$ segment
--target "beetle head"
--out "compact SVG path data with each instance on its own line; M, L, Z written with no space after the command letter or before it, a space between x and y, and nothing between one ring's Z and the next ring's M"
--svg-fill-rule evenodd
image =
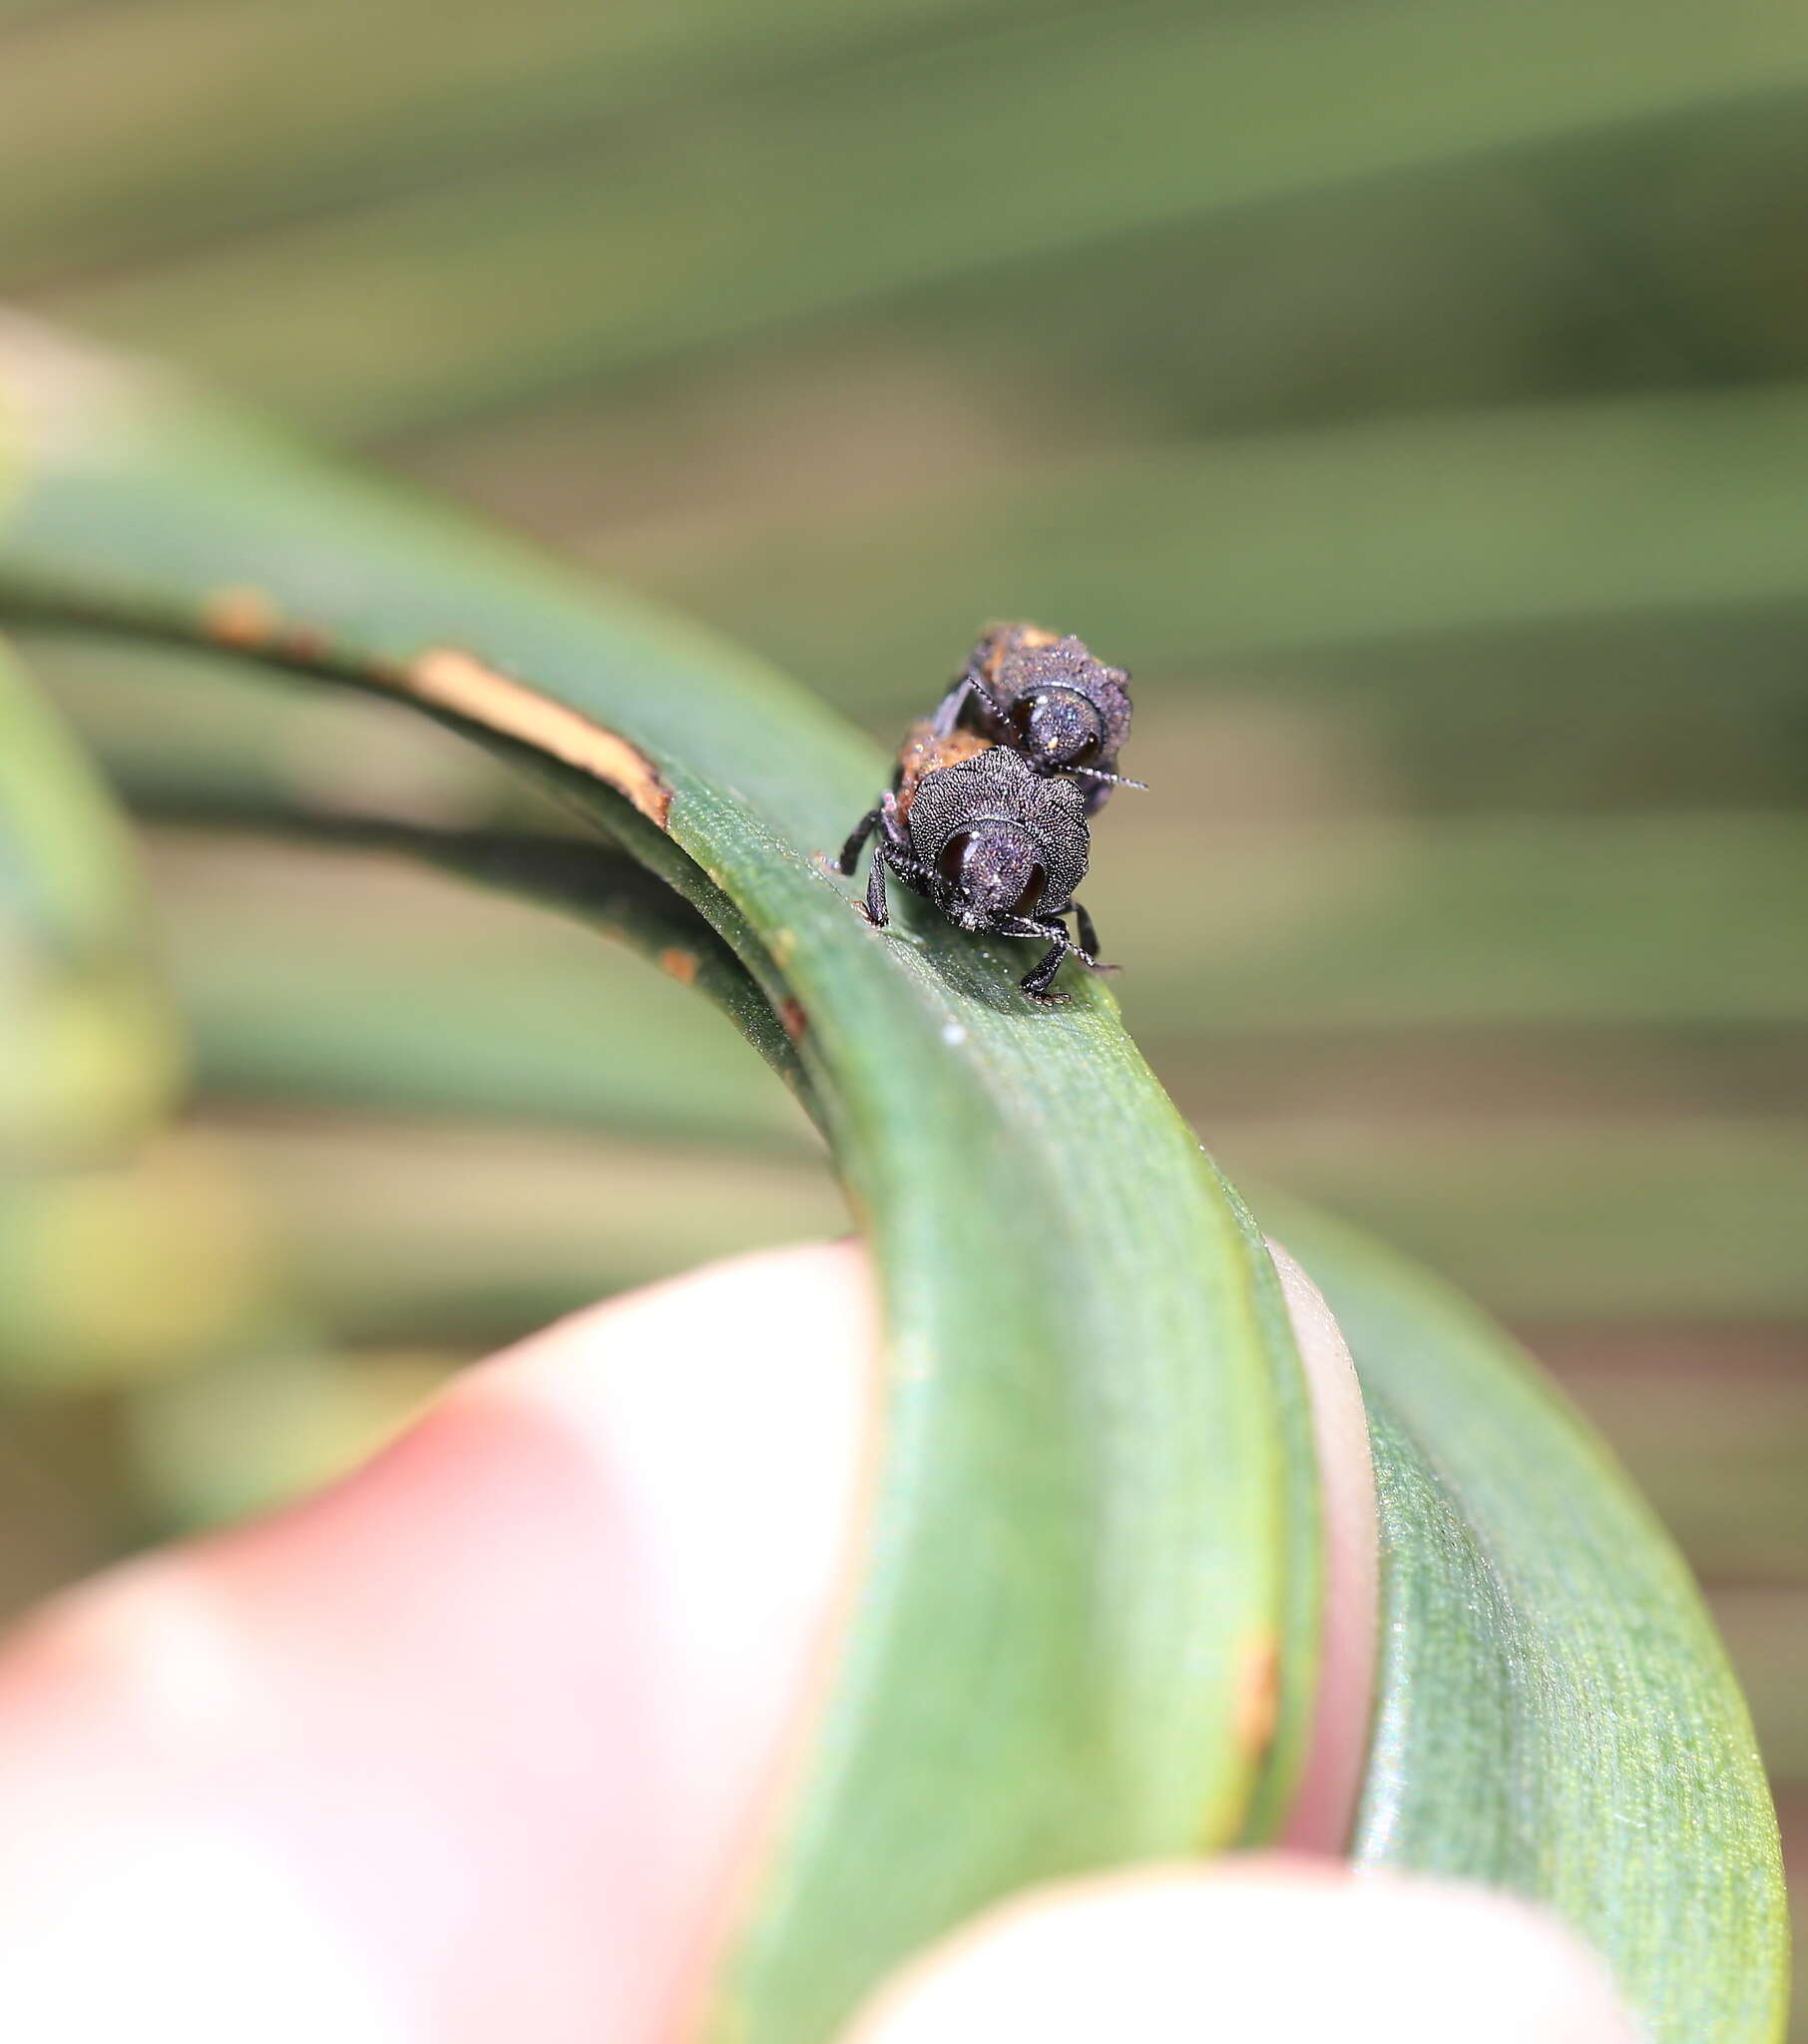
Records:
M1100 753L1106 737L1105 720L1098 706L1078 690L1058 686L1037 688L1015 706L1015 718L1027 757L1040 772L1085 764Z
M937 864L941 884L937 904L962 930L977 932L997 927L1005 919L1034 915L1047 887L1047 871L1040 859L1037 841L1023 823L983 818L954 833L942 848Z

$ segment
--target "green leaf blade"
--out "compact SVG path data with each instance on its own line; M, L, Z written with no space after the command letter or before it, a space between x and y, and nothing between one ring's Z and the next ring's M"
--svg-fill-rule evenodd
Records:
M0 648L0 1156L41 1165L92 1159L131 1144L168 1109L178 1082L181 1050L140 923L141 887L127 830L75 740L6 648Z

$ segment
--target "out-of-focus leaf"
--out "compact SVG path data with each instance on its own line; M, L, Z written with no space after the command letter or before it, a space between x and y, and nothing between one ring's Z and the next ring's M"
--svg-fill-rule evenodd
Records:
M1799 1582L1786 1586L1739 1585L1710 1591L1710 1610L1724 1638L1751 1707L1764 1760L1774 1781L1797 1786L1808 1784L1808 1725L1801 1716L1801 1699L1808 1690L1808 1591ZM1798 1470L1803 1448L1798 1442L1796 1450Z
M153 846L171 979L191 1027L198 1078L210 1094L592 1126L691 1142L793 1149L809 1142L808 1126L731 1029L679 990L690 987L712 998L781 1073L800 1084L795 1051L771 1010L719 936L640 867L587 839L449 833L361 824L323 835L338 851L165 833ZM445 885L397 858L356 851L357 845L393 847L536 904L534 915ZM641 949L652 971L572 926L571 914Z
M663 564L637 557L636 572L708 617L734 616L761 649L812 672L832 672L850 644L872 645L883 672L937 672L981 612L1083 619L1088 637L1133 665L1205 661L1647 614L1665 617L1808 602L1808 515L1797 484L1808 454L1808 391L1789 385L1686 395L1631 395L1589 403L1508 406L1475 415L1392 419L1126 455L1024 464L951 490L930 488L857 521L740 524L709 549L704 535ZM1543 694L1535 666L1519 684L1561 745L1564 705Z
M77 634L27 632L19 642L33 675L135 809L166 815L235 819L249 812L325 825L374 819L449 830L528 827L570 833L570 817L495 761L394 705L286 682L250 689L229 657Z
M36 1174L0 1174L0 1382L11 1388L66 1391L181 1371L237 1343L266 1313L272 1265L265 1223L223 1153L188 1139L166 1138L149 1144L127 1161L73 1165Z
M141 881L126 828L73 738L4 649L0 649L0 1383L64 1390L175 1368L227 1337L256 1306L262 1278L256 1227L217 1160L149 1138L173 1104L181 1063L175 1020L152 962Z
M1763 813L1598 819L1477 816L1420 823L1360 820L1291 829L1130 821L1100 856L1099 913L1108 904L1139 969L1125 981L1126 1006L1153 1040L1180 1030L1258 1029L1277 1034L1425 1026L1801 1024L1808 1012L1808 947L1779 946L1775 934L1808 916L1808 818ZM1188 946L1156 941L1173 912L1163 888L1178 873L1188 880Z
M854 11L813 0L768 0L755 12L725 0L629 0L603 8L542 5L503 11L483 0L389 0L375 13L360 0L312 0L303 8L246 8L237 0L139 0L97 22L77 18L0 46L0 264L15 274L119 262L382 191L417 191L425 180L524 157L565 155L623 116L657 121L727 80L744 89L768 73L832 74L869 47L986 12L972 0L874 0ZM60 0L9 0L0 22L51 10ZM95 138L86 148L67 147L72 131Z
M177 1078L178 1054L172 1019L153 974L142 923L143 897L126 831L72 737L5 650L0 648L0 1171L90 1158L135 1139L168 1107Z
M160 1533L186 1532L278 1506L344 1474L401 1430L462 1358L430 1351L391 1351L353 1357L321 1351L298 1338L257 1348L132 1393L121 1418L138 1502Z
M1656 2044L1767 2044L1780 2033L1787 1983L1787 1933L1776 1825L1747 1711L1685 1567L1605 1449L1508 1341L1458 1295L1395 1257L1333 1225L1288 1210L1275 1217L1336 1312L1356 1359L1370 1413L1382 1516L1383 1648L1373 1752L1353 1851L1358 1862L1491 1880L1550 1903L1603 1952Z
M1721 1581L1723 1596L1751 1592L1746 1621L1732 1642L1736 1662L1759 1629L1755 1615L1766 1609L1786 1618L1788 1587L1802 1583L1808 1547L1808 1490L1800 1474L1808 1459L1808 1377L1800 1370L1800 1326L1787 1320L1743 1326L1667 1329L1646 1319L1618 1332L1612 1359L1598 1368L1565 1368L1563 1381L1628 1467L1702 1578ZM1532 1330L1540 1353L1599 1346L1607 1329L1538 1325ZM1755 1345L1775 1351L1767 1365L1743 1363L1740 1351Z
M716 2027L746 2044L823 2038L888 1966L986 1900L1037 1876L1191 1851L1275 1824L1297 1769L1316 1666L1315 1478L1286 1317L1260 1240L1123 1035L1109 993L1087 982L1054 1011L1021 996L1019 947L975 942L903 905L897 933L873 931L814 859L868 803L885 770L879 756L765 671L700 635L639 613L505 542L341 475L231 414L40 336L11 335L0 360L0 389L30 417L33 453L0 542L0 606L202 640L410 700L537 766L711 920L783 1018L882 1278L890 1387L864 1579L811 1751L724 1980Z
M1802 1119L1764 1116L1628 1124L1555 1116L1534 1124L1509 1112L1451 1129L1413 1131L1370 1121L1316 1128L1227 1129L1225 1147L1243 1171L1332 1205L1446 1263L1461 1281L1520 1314L1582 1318L1638 1312L1657 1319L1788 1319L1808 1306L1808 1282L1801 1268L1799 1216L1808 1208L1808 1142Z
M792 1241L838 1236L847 1230L846 1206L818 1164L695 1154L633 1144L378 1118L292 1122L240 1114L207 1124L268 1219L287 1299L332 1345L494 1345L610 1293L672 1276L714 1259Z
M845 73L832 91L810 78L742 102L668 109L656 129L226 245L156 271L109 275L46 295L46 306L142 346L173 350L242 387L348 431L395 430L567 381L929 288L987 291L1022 258L1083 251L1107 238L1368 177L1427 170L1706 105L1762 97L1808 80L1808 54L1786 0L1726 0L1709 15L1678 0L1530 0L1492 11L1438 0L1375 0L1373 4L1218 14L1170 7L1082 10Z

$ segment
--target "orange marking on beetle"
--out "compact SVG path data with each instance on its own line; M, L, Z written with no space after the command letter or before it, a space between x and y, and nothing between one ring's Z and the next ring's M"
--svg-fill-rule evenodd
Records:
M991 748L992 740L964 730L939 738L928 719L911 724L899 751L900 776L896 794L898 815L907 816L919 783L927 774L943 766L959 764Z
M661 971L678 982L686 986L694 984L698 969L698 960L694 954L678 947L671 947L659 951L657 962Z
M419 654L394 676L396 685L419 701L444 709L559 760L610 784L659 827L667 828L673 792L652 760L620 735L456 648L435 648Z
M1255 1637L1243 1649L1237 1666L1232 1705L1232 1736L1238 1750L1250 1760L1261 1756L1271 1744L1279 1715L1280 1697L1280 1644L1277 1636L1270 1630Z
M808 1018L800 1003L793 997L787 996L779 1002L777 1009L778 1017L788 1037L794 1044L802 1038L808 1028Z
M229 586L209 593L201 603L201 621L207 637L220 644L240 649L266 646L279 629L280 615L275 605L263 592L249 586Z
M976 648L977 664L982 679L990 686L996 686L1003 661L1013 653L1046 649L1059 644L1059 635L1028 623L1000 623L989 627Z

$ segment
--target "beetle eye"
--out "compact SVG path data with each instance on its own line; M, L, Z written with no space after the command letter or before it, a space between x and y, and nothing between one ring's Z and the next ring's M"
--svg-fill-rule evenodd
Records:
M1016 916L1026 918L1033 915L1043 895L1047 877L1045 869L1039 864L1031 868L1029 877L1012 911Z
M944 845L937 861L941 876L952 885L959 882L962 876L966 854L971 840L971 831L957 831Z
M1098 754L1099 742L1097 735L1090 735L1068 756L1068 765L1082 765L1088 763Z
M1021 738L1028 738L1035 707L1034 699L1027 697L1018 699L1011 707L1009 720Z

